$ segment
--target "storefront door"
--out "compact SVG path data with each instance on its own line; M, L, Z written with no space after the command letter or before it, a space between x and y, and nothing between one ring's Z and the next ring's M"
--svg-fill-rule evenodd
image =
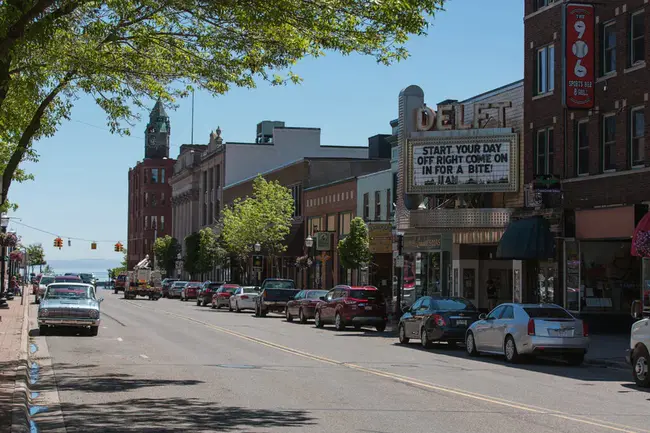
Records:
M581 310L581 297L582 292L580 274L580 245L578 241L571 239L567 239L564 244L565 274L565 307L568 311L579 313Z

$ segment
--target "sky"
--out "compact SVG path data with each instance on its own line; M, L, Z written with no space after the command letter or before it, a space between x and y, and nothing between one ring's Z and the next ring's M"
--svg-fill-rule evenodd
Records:
M294 70L304 79L303 84L274 87L262 82L257 89L235 88L225 95L215 97L205 92L195 93L194 143L207 144L209 133L220 125L224 141L254 142L257 123L264 120L280 120L293 127L320 127L322 145L366 146L368 137L392 131L388 122L396 117L399 91L413 83L422 87L429 107L445 99L462 100L523 78L523 2L516 0L450 0L437 16L427 36L413 39L407 44L411 58L391 66L378 65L373 58L356 55L344 56L332 54L316 59L303 59ZM82 95L75 104L70 121L63 124L54 136L34 143L34 147L40 156L38 163L26 163L25 168L35 176L35 180L21 184L13 183L8 198L19 205L8 228L19 233L24 244L42 243L48 260L102 259L120 261L122 255L113 251L113 246L118 240L126 245L127 223L128 170L144 157L144 131L149 112L142 112L142 121L133 128L131 137L112 135L106 126L106 118L91 98ZM178 110L168 110L171 123L171 157L177 157L180 145L191 142L191 98L180 100ZM54 233L65 240L62 250L53 247ZM97 250L91 250L90 241L98 241Z

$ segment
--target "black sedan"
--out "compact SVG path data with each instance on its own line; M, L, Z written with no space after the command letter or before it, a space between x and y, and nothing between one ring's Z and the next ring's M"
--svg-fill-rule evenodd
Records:
M466 331L469 326L478 319L479 311L471 302L463 298L453 297L439 297L425 296L420 298L409 308L404 313L399 322L399 343L406 344L411 339L419 339L423 347L430 348L433 342L446 342L451 346L464 341Z
M206 306L211 304L213 296L222 285L226 283L222 282L212 282L208 281L203 284L199 291L197 295L197 306Z

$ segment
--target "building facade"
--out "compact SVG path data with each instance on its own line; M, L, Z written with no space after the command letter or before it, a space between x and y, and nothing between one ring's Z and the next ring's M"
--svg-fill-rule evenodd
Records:
M171 131L169 118L164 109L162 102L159 99L150 114L150 119L145 131L145 159L129 170L128 191L128 224L127 263L130 270L148 254L153 259L153 244L157 236L171 235L173 226L171 205L172 191L169 180L173 172L175 160L169 158L169 139Z
M411 86L400 92L397 146L398 157L395 225L403 246L399 260L403 260L402 300L408 303L423 295L452 295L466 297L482 309L488 309L486 286L488 280L492 280L497 288L498 302L521 300L521 263L516 260L497 260L497 247L513 212L523 203L521 135L523 116L523 81L519 81L463 101L447 100L439 103L436 111L425 105L424 92L418 86Z
M650 195L650 142L645 121L648 105L650 71L646 66L650 50L649 40L650 10L645 0L631 0L624 2L597 2L582 5L525 0L525 144L526 182L532 185L540 184L540 179L556 181L559 187L535 194L537 212L559 215L561 235L558 240L558 282L553 300L597 326L603 316L629 331L629 312L632 300L648 298L642 295L650 280L645 260L631 254L635 228L647 212ZM575 33L576 21L581 21L582 34Z

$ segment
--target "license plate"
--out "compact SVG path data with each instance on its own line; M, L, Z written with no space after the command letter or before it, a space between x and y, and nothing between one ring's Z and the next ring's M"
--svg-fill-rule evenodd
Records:
M456 325L460 325L467 326L468 322L467 320L456 320Z
M372 306L366 306L365 309L366 311L370 311L372 310Z

